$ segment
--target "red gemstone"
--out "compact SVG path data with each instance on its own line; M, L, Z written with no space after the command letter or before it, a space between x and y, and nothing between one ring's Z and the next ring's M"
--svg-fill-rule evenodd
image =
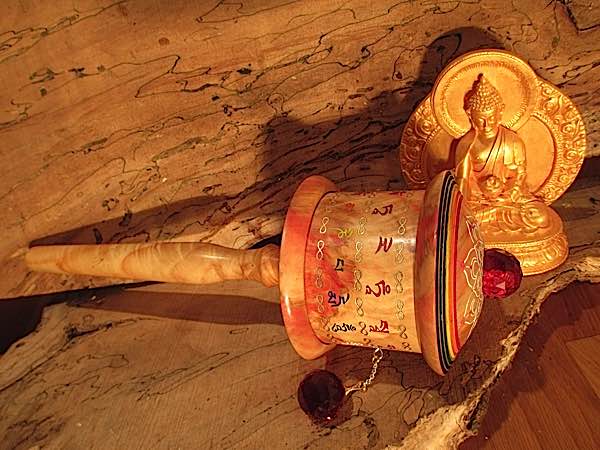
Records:
M499 249L486 249L484 254L483 287L483 293L486 298L499 299L507 297L516 291L520 285L523 275L518 259L510 253Z
M319 369L311 372L303 379L299 386L297 395L301 409L316 422L327 422L333 419L344 402L345 389L339 378L334 374L328 371Z

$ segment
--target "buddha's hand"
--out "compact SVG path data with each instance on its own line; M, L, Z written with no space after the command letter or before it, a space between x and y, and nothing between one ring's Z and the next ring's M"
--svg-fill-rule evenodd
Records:
M489 199L493 199L498 198L503 191L504 186L502 184L501 180L497 177L492 175L487 177L483 180L484 181L479 183L480 188L485 197Z
M513 203L521 203L525 201L525 196L524 198L523 194L519 188L513 187L509 192L509 197Z

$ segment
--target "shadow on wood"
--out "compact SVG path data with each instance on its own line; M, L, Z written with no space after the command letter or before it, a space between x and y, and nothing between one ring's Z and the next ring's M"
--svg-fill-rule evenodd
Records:
M103 295L103 291L99 290L94 298L69 303L85 308L119 312L181 320L186 320L227 325L268 324L283 325L279 304L241 294L227 292L220 295L211 295L195 293L169 292L164 290L160 292L122 288L117 291L107 291L107 295Z
M117 211L125 211L119 217L85 225L35 239L31 245L78 243L100 243L135 242L168 239L212 242L234 247L248 247L269 236L279 233L290 198L298 184L309 175L320 174L331 178L341 189L364 190L403 188L397 152L403 126L412 111L430 90L437 75L450 60L474 49L488 47L502 47L501 43L484 30L474 27L452 29L435 39L430 44L413 49L411 55L421 60L418 74L414 79L403 73L402 61L412 57L404 54L397 59L385 80L398 82L398 89L382 91L374 97L369 93L380 91L375 84L358 88L352 85L332 91L330 101L318 111L329 110L330 120L311 123L312 115L305 117L291 116L290 97L279 94L278 90L287 95L286 89L297 89L291 97L303 95L302 88L288 86L282 81L266 101L275 114L260 127L260 132L251 143L233 147L224 155L213 155L209 164L219 164L225 169L253 148L256 173L233 169L226 175L246 182L244 191L222 195L216 194L227 180L223 174L209 186L198 180L193 183L203 195L176 201L162 198L163 205L135 212L117 199L103 199L102 208L109 216ZM63 279L28 274L19 258L8 261L7 272L22 274L11 278L13 286L8 292L14 296L97 286L107 283L89 278L74 278L65 283ZM322 64L308 59L296 76L310 80L316 76L313 72ZM371 54L371 50L365 45L361 58L337 71L337 75L358 69ZM257 83L263 73L249 70L248 83ZM167 156L184 150L168 149L159 155ZM307 94L311 92L312 84L305 80ZM193 150L196 144L191 141L185 144ZM90 193L89 202L98 201ZM170 71L161 78L173 77ZM163 80L168 84L174 80Z

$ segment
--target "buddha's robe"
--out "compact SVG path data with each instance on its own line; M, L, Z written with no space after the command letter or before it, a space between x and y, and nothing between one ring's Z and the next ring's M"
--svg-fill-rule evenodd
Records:
M471 187L472 201L481 201L501 199L510 199L510 193L515 187L520 190L526 190L524 179L519 179L520 170L524 173L525 155L523 142L516 133L501 125L493 145L489 152L481 152L475 155L469 150L472 166L469 183Z
M501 125L490 150L474 152L472 142L463 160L457 163L457 174L459 184L479 222L486 225L487 233L502 235L507 232L534 233L549 226L547 213L548 207L530 193L525 182L525 151L523 141L515 132Z

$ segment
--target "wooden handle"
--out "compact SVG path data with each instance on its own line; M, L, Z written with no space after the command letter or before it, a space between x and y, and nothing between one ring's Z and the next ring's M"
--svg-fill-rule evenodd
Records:
M77 274L129 279L196 284L205 284L228 280L255 280L269 287L278 285L279 248L272 244L256 250L238 250L207 243L142 243L137 244L68 245L42 246L31 248L24 258L28 267L35 271Z

